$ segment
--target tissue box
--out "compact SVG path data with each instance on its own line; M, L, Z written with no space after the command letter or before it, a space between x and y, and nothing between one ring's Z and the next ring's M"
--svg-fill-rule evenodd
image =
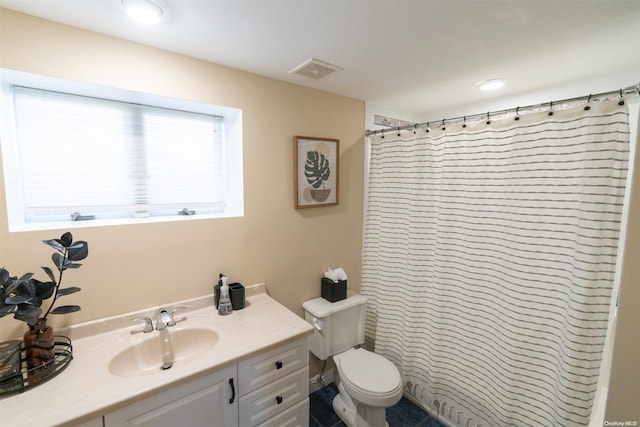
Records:
M331 302L334 302L346 299L347 280L339 280L338 282L334 282L324 276L321 280L321 294L322 298Z

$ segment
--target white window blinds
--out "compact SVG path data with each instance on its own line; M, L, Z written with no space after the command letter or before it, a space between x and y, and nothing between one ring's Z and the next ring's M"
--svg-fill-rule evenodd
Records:
M182 209L200 214L220 212L224 210L225 176L223 118L216 116L15 86L13 90L15 122L25 222L69 221L72 214L78 212L84 217L97 219L178 215Z

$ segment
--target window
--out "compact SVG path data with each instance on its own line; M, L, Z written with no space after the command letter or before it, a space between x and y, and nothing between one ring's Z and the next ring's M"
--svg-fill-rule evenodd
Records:
M5 99L10 108L11 134L2 138L5 183L10 231L69 227L75 225L91 225L179 219L242 215L242 176L240 122L238 110L222 109L226 115L215 114L214 107L145 95L144 101L156 101L154 105L124 99L114 100L113 95L132 99L131 93L113 90L110 99L85 93L80 94L11 84L4 87Z

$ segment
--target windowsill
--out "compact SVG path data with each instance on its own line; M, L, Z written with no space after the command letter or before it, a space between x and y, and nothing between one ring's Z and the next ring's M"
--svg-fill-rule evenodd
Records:
M169 217L165 216L142 218L128 218L106 219L101 219L82 221L70 221L44 222L12 225L9 230L9 233L20 232L66 229L64 230L94 227L128 225L188 221L194 221L216 219L242 217L244 213L237 213L235 214L207 214L188 216L173 216Z

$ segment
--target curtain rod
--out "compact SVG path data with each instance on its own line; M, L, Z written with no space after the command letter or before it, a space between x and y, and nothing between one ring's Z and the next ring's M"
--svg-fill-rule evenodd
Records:
M500 114L516 113L516 115L521 113L526 114L538 109L546 107L550 110L555 106L585 100L588 102L593 101L600 101L608 98L612 96L618 96L622 98L626 95L640 95L640 81L638 84L622 89L560 100L547 103L543 103L489 112L457 117L453 118L412 124L399 127L391 127L387 129L367 130L364 132L366 137L390 131L412 130L434 124L442 125L453 122L463 122L467 120L473 120L485 117L489 120L490 116Z

